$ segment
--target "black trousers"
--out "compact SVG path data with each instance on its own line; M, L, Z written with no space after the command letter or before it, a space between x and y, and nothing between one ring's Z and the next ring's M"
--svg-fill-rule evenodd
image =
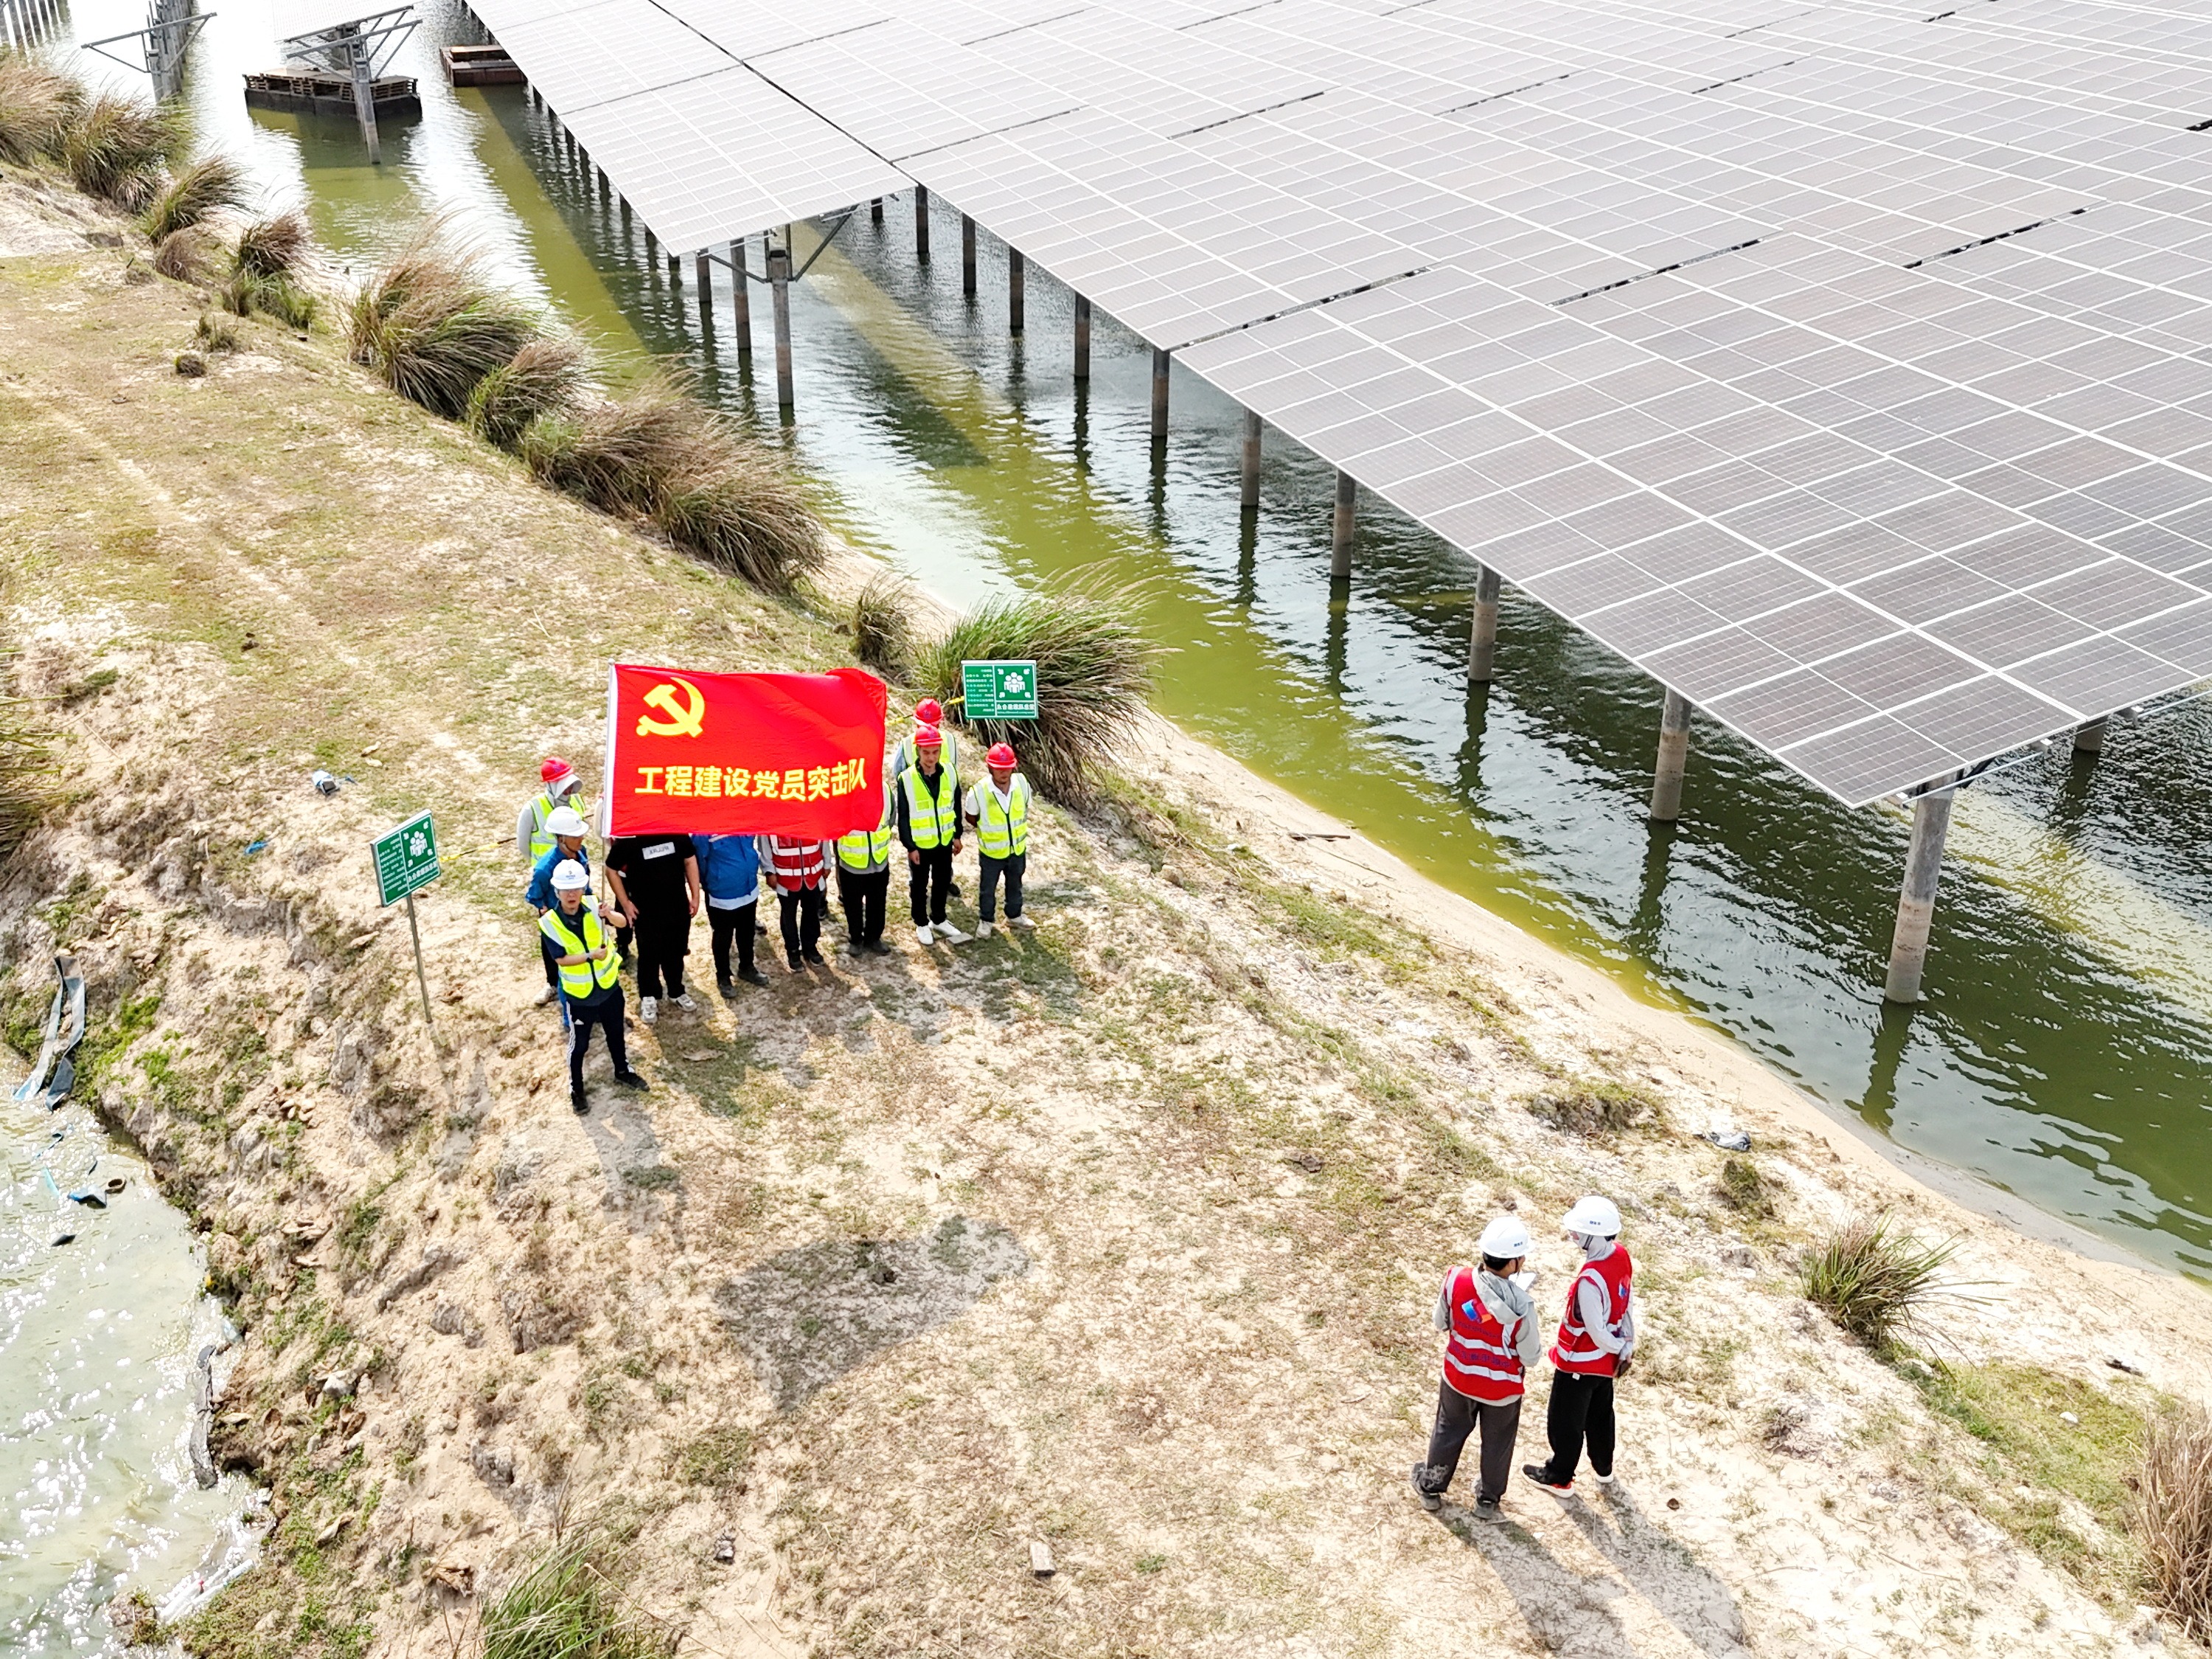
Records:
M1498 1405L1479 1401L1458 1392L1447 1382L1440 1382L1436 1415L1425 1461L1427 1468L1421 1490L1440 1495L1454 1479L1465 1442L1479 1427L1480 1452L1477 1500L1496 1504L1507 1491L1522 1402L1519 1396Z
M1586 1443L1593 1472L1604 1476L1613 1473L1616 1439L1613 1378L1555 1370L1547 1412L1547 1433L1551 1450L1547 1470L1556 1482L1571 1482Z
M687 951L691 922L688 910L680 900L668 914L641 910L636 927L636 969L640 996L659 998L664 994L672 998L684 994L684 959Z
M793 890L779 890L780 927L787 960L795 962L802 958L802 952L817 951L826 905L826 894L822 885Z
M953 867L953 853L948 846L918 852L919 861L909 866L909 893L912 920L916 928L945 921Z
M557 993L560 989L558 969L556 964L556 950L540 930L538 933L542 961L548 987Z
M748 974L755 970L756 913L758 906L757 902L728 908L708 906L712 951L718 981L726 983L732 977L730 954L733 940L738 951L738 971Z
M1024 914L1023 881L1026 865L1025 852L1001 860L981 854L978 912L981 921L994 921L996 914L996 890L1002 876L1005 883L1006 915L1009 921Z
M593 1027L602 1028L616 1075L622 1076L629 1071L623 1027L625 1000L618 984L615 985L604 1000L590 1005L568 1004L571 1029L568 1063L573 1097L581 1098L584 1092L583 1067Z
M840 868L838 874L839 894L850 944L858 946L879 941L884 930L890 874L889 868L867 872L853 872Z

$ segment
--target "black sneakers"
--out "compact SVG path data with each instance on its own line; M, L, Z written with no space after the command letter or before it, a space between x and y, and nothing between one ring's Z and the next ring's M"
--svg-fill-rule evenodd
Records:
M1417 1463L1412 1466L1410 1478L1414 1492L1425 1510L1433 1513L1441 1510L1443 1498L1440 1492L1433 1492L1426 1489L1425 1481L1429 1473L1429 1467L1425 1463Z
M572 1089L572 1109L576 1115L584 1115L588 1114L590 1109L587 1095L581 1088Z
M1522 1472L1525 1477L1542 1489L1562 1499L1571 1497L1574 1490L1571 1480L1559 1483L1552 1475L1547 1464L1533 1463L1522 1466Z
M649 1087L648 1080L634 1069L616 1073L615 1080L619 1085L631 1090L642 1091Z

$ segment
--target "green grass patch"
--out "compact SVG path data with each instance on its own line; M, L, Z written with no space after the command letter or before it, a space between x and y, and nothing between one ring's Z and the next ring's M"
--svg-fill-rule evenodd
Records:
M739 1487L749 1468L752 1448L751 1431L743 1425L727 1425L714 1430L679 1449L675 1460L676 1477L690 1485L727 1491Z
M481 1659L660 1659L672 1651L672 1642L641 1613L631 1609L617 1589L621 1571L603 1537L580 1532L554 1545L521 1579L483 1613Z

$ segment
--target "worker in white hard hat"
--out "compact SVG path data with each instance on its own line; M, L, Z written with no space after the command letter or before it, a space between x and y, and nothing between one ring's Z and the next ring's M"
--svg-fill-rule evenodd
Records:
M588 881L591 860L583 843L587 827L580 814L570 807L555 807L545 817L544 827L550 845L535 861L525 898L537 916L541 918L556 902L552 877L558 865L573 860L584 869ZM540 930L540 942L547 988L538 1000L538 1006L551 1006L559 995L559 982L550 949Z
M1474 1516L1489 1523L1501 1520L1499 1506L1509 1482L1527 1372L1542 1352L1542 1331L1528 1291L1534 1276L1523 1269L1530 1242L1527 1227L1509 1213L1492 1219L1479 1240L1480 1266L1458 1266L1447 1273L1435 1308L1435 1323L1448 1337L1435 1420L1425 1462L1412 1466L1412 1484L1425 1509L1437 1511L1454 1476L1466 1441L1479 1428L1480 1453Z
M611 929L604 927L588 893L591 878L580 860L568 860L557 865L550 878L556 902L539 917L539 925L558 973L562 995L570 1018L568 1062L573 1109L580 1115L590 1109L583 1079L583 1066L593 1026L604 1030L617 1084L633 1089L646 1089L647 1081L629 1066L623 1026L624 1004Z
M1571 1497L1577 1466L1585 1445L1599 1486L1610 1488L1615 1478L1616 1424L1613 1397L1615 1379L1627 1375L1636 1340L1632 1298L1632 1261L1618 1239L1622 1226L1617 1206L1601 1195L1581 1198L1563 1220L1566 1236L1580 1249L1583 1261L1569 1289L1565 1312L1549 1354L1555 1370L1547 1413L1548 1462L1522 1467L1525 1476L1558 1498Z

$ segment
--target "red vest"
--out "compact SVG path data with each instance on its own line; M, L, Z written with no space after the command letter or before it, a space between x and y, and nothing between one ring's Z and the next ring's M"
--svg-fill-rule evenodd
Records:
M1617 1356L1599 1347L1589 1337L1580 1320L1578 1291L1584 1279L1595 1279L1607 1293L1607 1323L1616 1333L1630 1305L1632 1263L1625 1248L1616 1243L1613 1250L1603 1259L1585 1263L1568 1288L1566 1309L1549 1357L1558 1370L1610 1377L1616 1373Z
M1463 1266L1455 1270L1448 1291L1451 1328L1445 1355L1443 1378L1446 1385L1465 1396L1488 1404L1500 1404L1520 1397L1524 1390L1523 1369L1506 1328L1499 1322L1477 1295L1474 1268Z
M824 863L818 841L788 841L778 836L770 839L771 879L779 890L793 891L821 885L824 873Z

